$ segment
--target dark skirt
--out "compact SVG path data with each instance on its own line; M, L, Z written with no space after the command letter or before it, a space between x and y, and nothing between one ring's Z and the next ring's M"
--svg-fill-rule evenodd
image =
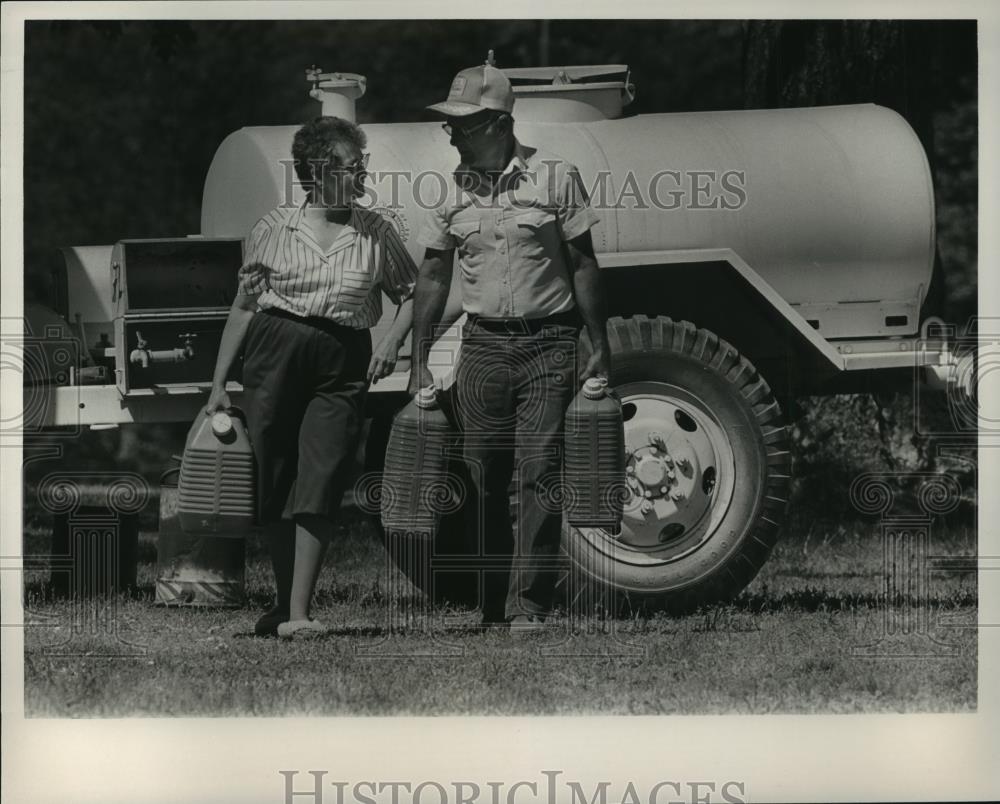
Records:
M363 425L368 366L372 353L370 330L345 327L323 319L298 317L280 310L268 309L253 315L247 331L243 374L245 413L257 463L259 518L262 523L301 514L335 516L350 478L357 441Z

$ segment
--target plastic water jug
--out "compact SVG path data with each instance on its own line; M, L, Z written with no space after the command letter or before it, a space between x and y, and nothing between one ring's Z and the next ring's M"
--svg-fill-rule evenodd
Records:
M177 606L240 607L245 601L246 540L216 535L210 532L186 532L181 526L179 518L179 496L180 456L171 456L176 463L160 474L160 502L156 544L156 572L155 601L157 605Z
M178 487L178 510L181 526L187 532L205 532L242 538L253 525L255 504L254 459L248 435L242 419L225 412L219 412L211 416L200 415L193 424L187 438L183 455Z
M448 474L449 448L454 444L456 435L438 402L435 388L423 388L397 415L393 423L386 451L381 497L381 515L383 526L389 531L432 535L442 515L456 508L456 489Z
M589 378L568 408L565 418L564 459L564 515L569 523L578 527L598 527L615 530L620 526L624 503L628 493L625 478L624 428L620 401L607 392L607 381L602 378Z

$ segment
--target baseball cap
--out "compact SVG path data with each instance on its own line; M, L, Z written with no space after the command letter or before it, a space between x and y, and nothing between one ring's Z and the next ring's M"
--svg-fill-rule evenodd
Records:
M511 113L514 102L514 93L510 82L503 72L489 63L461 70L453 81L446 101L426 107L449 117L460 117L470 115L487 109Z

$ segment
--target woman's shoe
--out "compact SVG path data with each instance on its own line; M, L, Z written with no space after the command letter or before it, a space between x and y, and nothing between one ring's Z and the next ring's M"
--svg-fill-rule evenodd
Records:
M543 617L534 615L516 615L510 621L510 634L515 637L535 635L545 631L546 627Z
M275 606L260 617L254 627L254 634L261 637L276 636L279 625L289 620L289 614L288 610L279 606Z
M328 631L328 628L318 620L309 619L305 620L286 621L277 626L277 634L279 638L286 639L310 639L325 635Z

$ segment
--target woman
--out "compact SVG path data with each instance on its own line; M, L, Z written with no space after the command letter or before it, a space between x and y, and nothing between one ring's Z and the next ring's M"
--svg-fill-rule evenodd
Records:
M327 629L310 615L310 603L347 479L361 426L366 386L393 371L400 346L410 328L416 268L390 222L354 204L362 193L368 158L365 135L356 124L334 117L319 117L302 127L293 138L292 154L298 178L308 190L303 205L276 208L255 225L248 240L235 299L223 332L206 415L231 406L224 384L234 359L244 347L243 375L245 410L258 466L259 510L272 560L277 590L277 605L258 620L254 633L289 638L314 637ZM373 352L369 330L380 318L383 289L399 306L393 326ZM280 519L294 518L294 542L280 525Z

